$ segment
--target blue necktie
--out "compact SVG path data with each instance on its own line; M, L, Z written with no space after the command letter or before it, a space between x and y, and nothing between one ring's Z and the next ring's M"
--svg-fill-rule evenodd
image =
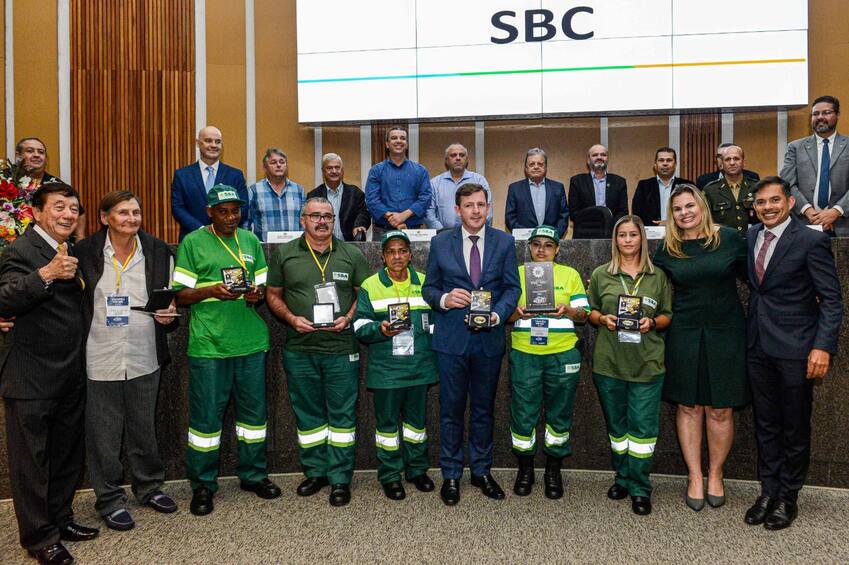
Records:
M823 139L823 148L820 169L820 174L817 203L817 207L821 210L828 208L829 200L829 170L830 166L829 139Z
M213 166L207 166L206 169L207 173L207 177L205 183L205 191L208 193L214 185L215 181L215 174Z

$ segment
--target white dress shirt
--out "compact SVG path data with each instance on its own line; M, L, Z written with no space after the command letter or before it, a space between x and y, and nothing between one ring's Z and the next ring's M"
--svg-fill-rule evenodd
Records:
M764 242L764 235L766 231L771 231L775 236L766 252L764 263L764 271L767 268L776 247L777 243L784 232L789 225L790 221L789 215L781 224L769 229L765 228L759 232L755 243L754 254L756 259Z
M58 251L59 243L52 237L42 228L37 224L33 224L33 228L54 250Z
M670 198L675 179L675 175L671 177L668 184L664 184L661 178L656 174L656 178L660 195L660 218L663 222L667 220L668 203Z

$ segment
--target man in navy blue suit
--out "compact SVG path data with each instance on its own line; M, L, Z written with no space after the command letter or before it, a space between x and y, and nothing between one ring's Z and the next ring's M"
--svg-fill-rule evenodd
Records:
M213 126L207 126L200 130L196 141L200 154L200 160L175 171L171 186L171 194L172 214L180 226L179 239L181 240L190 232L198 228L209 224L210 220L207 211L207 194L212 187L218 184L228 185L234 188L242 201L248 202L245 179L242 171L219 161L223 148L222 135L219 129ZM248 210L246 205L241 208L242 227L248 222Z
M490 474L493 449L493 414L495 393L505 347L504 325L515 308L521 293L514 239L506 233L485 225L489 206L484 188L480 184L468 183L458 189L455 196L455 210L462 222L460 226L441 233L431 240L426 279L422 291L423 297L435 312L435 323L432 347L437 354L437 365L440 381L440 464L444 480L441 491L442 500L447 505L455 505L460 499L459 480L463 472L463 435L467 398L470 402L469 453L472 485L478 487L488 497L499 500L504 498L504 492ZM491 291L491 328L478 331L470 330L467 321L473 288Z
M544 150L534 147L527 152L525 160L525 179L509 185L505 209L505 225L509 231L518 228L535 228L540 225L549 225L556 228L561 240L567 232L569 211L567 205L566 191L562 183L546 178L547 168L547 156Z
M829 238L826 234L809 229L789 214L795 205L790 185L778 176L763 178L754 188L754 206L761 223L751 227L747 234L749 250L749 297L747 369L751 388L758 453L758 477L761 483L761 493L745 516L745 522L751 525L763 524L767 530L780 530L791 525L797 514L797 495L803 485L810 462L811 442L811 419L814 381L826 377L832 355L836 354L843 311L841 289Z

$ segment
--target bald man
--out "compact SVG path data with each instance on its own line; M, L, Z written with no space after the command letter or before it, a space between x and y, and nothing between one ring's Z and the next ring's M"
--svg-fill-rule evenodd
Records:
M171 186L172 214L180 226L179 240L181 240L189 233L210 223L207 211L207 194L212 187L219 184L227 185L236 189L241 200L248 203L247 189L243 172L220 161L223 150L222 132L214 126L206 126L199 131L196 142L200 155L200 160L175 171ZM246 204L241 211L242 227L248 222L249 216Z
M586 165L589 172L573 176L570 180L568 198L568 204L576 229L580 224L582 219L581 210L595 206L604 206L610 209L614 222L623 216L628 214L628 200L626 180L621 176L608 172L608 148L601 144L595 144L588 149Z

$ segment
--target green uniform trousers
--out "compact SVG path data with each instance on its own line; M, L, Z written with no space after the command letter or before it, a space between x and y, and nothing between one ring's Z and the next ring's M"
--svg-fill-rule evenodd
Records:
M383 484L401 480L401 472L406 470L406 479L412 479L425 473L429 467L427 456L427 444L426 421L428 384L390 389L373 389L376 429L375 438L379 463L378 470L378 480Z
M581 354L574 348L564 352L538 355L512 350L508 353L511 372L511 436L513 452L519 456L533 456L536 451L536 429L543 404L545 405L545 419L544 452L552 457L561 458L571 454L570 434L576 389L580 378Z
M283 360L291 403L296 417L300 461L306 477L326 477L331 484L350 484L352 476L355 459L355 431L359 373L359 355L337 354L317 354L297 352L284 349Z
M594 373L593 377L606 421L612 452L612 465L616 473L615 482L628 490L631 496L651 496L652 486L649 477L659 429L660 406L664 377L660 376L647 383L631 382Z
M267 413L265 383L265 351L248 355L221 359L211 358L189 357L189 418L188 445L186 458L187 474L193 490L203 485L214 492L219 489L216 481L219 471L219 453L224 413L232 394L235 398L235 421L239 462L236 473L243 482L255 483L267 477L266 442Z

